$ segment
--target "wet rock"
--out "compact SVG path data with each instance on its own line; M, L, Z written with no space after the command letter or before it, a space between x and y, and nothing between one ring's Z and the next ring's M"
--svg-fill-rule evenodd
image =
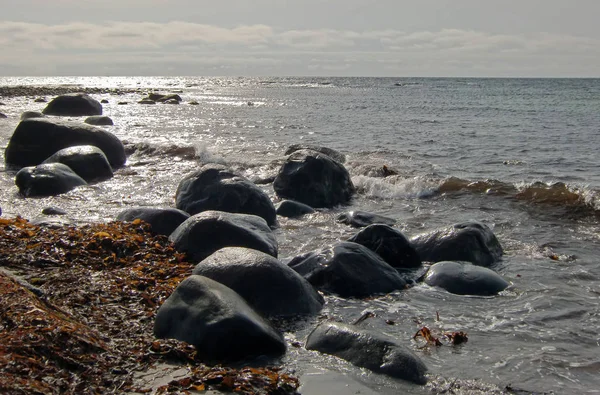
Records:
M8 118L7 117L5 114L1 113L0 114L0 119Z
M153 100L149 99L143 99L139 101L138 100L138 104L155 104L157 103ZM120 102L119 104L121 104Z
M66 226L72 226L73 222L70 219L62 217L49 217L45 216L43 217L37 217L31 220L30 223L37 226L44 227L52 229L58 229L63 228Z
M342 164L345 163L345 155L336 150L330 148L309 144L293 144L286 150L285 155L289 155L297 151L302 150L310 150L322 153L330 157L334 160Z
M75 146L62 149L46 159L43 163L62 163L69 167L82 178L89 183L106 180L113 177L113 171L104 152L95 146L89 145L83 145L81 146Z
M22 168L16 175L15 182L21 194L26 197L33 197L52 196L65 193L79 186L88 184L67 166L60 163L53 163L51 164L42 164L38 166Z
M367 248L359 244L348 242L340 242L331 247L299 256L293 259L287 264L305 278L318 289L325 292L336 294L342 297L352 297L361 298L379 294L384 294L405 288L406 284L397 271L376 254Z
M116 104L120 105L125 105L130 104L126 101L121 101ZM152 104L154 104L153 102Z
M195 101L191 101L187 104L192 105L199 105L199 102Z
M435 262L446 261L465 261L482 266L489 266L500 260L503 253L502 247L493 232L488 226L476 221L469 221L433 231L428 233L416 236L411 239L411 243L415 248L423 261Z
M394 268L400 268L404 269L420 267L422 263L419 255L406 237L399 231L387 225L379 224L374 224L365 228L350 238L348 241L360 244L366 247L377 254L386 262Z
M166 100L161 103L168 104L180 104L180 101L179 101L175 99L168 99L170 100Z
M117 215L116 220L121 221L128 221L130 222L139 219L151 225L151 228L154 233L168 236L181 224L191 216L184 211L173 208L138 207L124 210Z
M46 116L40 112L34 111L26 111L22 113L20 119L23 120L29 119L32 118L42 118Z
M289 156L279 172L273 184L274 189L278 196L298 201L313 207L330 207L347 203L355 192L355 188L346 169L340 164L327 155L312 150L301 150L293 153Z
M44 103L48 101L44 98L39 97L41 98L37 98L33 101L36 103Z
M283 217L294 218L299 217L306 214L310 214L316 211L311 207L302 203L291 200L285 200L280 202L276 208L276 214Z
M217 282L202 276L192 275L183 281L158 310L154 327L154 335L158 338L172 338L184 341L195 346L200 357L207 361L234 361L262 355L280 355L285 353L286 346L282 336L265 320L250 307L236 292Z
M244 177L231 171L222 165L208 164L203 166L198 170L186 176L179 184L176 194L176 207L193 215L208 210L215 210L236 213L252 214L262 217L270 226L276 224L276 213L273 204L266 193Z
M425 365L415 354L392 338L376 332L363 329L350 325L334 322L323 322L312 331L307 340L306 345L307 350L314 350L339 357L357 366L365 368L378 373L420 384L425 384L427 369Z
M16 128L5 150L5 160L7 165L16 167L31 166L39 164L58 151L64 148L83 145L94 145L103 151L113 169L123 166L126 160L124 146L114 134L97 127L78 122L61 121L48 118L34 118L21 121Z
M101 115L99 116L91 116L85 119L84 122L85 123L92 125L101 126L109 126L114 125L113 121L110 117Z
M106 99L102 99L100 102L102 103L100 104L107 104L110 102Z
M67 213L66 211L59 208L53 207L47 207L42 210L42 214L47 215L66 215Z
M287 317L301 315L312 315L317 313L321 310L324 300L311 284L296 272L272 256L256 250L239 247L227 247L217 251L195 266L192 273L210 278L232 289L245 299L248 304L265 317Z
M396 223L395 219L375 214L362 211L349 211L338 216L336 220L341 223L343 223L357 228L364 227L374 224L383 224L392 226Z
M165 95L161 95L158 98L154 99L155 101L160 102L166 103L167 102L178 102L175 104L177 104L182 101L182 98L177 94L169 94Z
M74 94L68 94L59 96L50 101L46 107L42 112L47 115L66 116L71 116L102 115L102 107L101 103L86 94L76 93Z
M264 252L277 258L278 245L275 237L265 220L260 217L254 215L230 213L218 211L206 211L192 216L185 221L170 235L169 239L178 251L185 252L194 260L201 261L218 250L225 247L245 247Z
M425 283L431 286L436 286L444 289L451 293L461 295L495 295L508 287L509 283L498 274L489 268L478 266L466 262L446 261L435 263L430 267L425 278Z

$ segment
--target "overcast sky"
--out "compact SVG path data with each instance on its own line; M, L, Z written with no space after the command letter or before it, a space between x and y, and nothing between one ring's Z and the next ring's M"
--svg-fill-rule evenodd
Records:
M600 0L212 0L0 0L0 75L196 75L275 76L279 75L366 76L453 76L600 77Z

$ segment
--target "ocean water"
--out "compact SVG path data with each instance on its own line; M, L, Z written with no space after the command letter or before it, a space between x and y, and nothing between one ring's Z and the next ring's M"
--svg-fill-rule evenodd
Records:
M408 237L465 220L476 219L492 227L506 253L497 270L512 286L494 298L458 296L424 285L370 300L345 300L329 296L323 314L350 323L369 310L376 315L361 325L391 335L415 351L429 367L430 385L420 387L374 374L334 358L292 347L280 363L300 375L304 393L385 393L502 393L507 387L535 393L588 394L600 392L600 261L600 218L598 156L600 145L600 79L309 78L90 77L2 78L0 85L63 86L107 89L91 96L110 101L103 110L116 124L108 128L133 152L113 179L51 198L25 199L18 195L13 172L3 168L0 179L0 205L4 216L40 217L42 208L52 206L68 211L67 218L76 223L110 221L124 208L136 206L173 206L178 181L205 161L226 164L254 181L275 175L290 144L315 143L342 151L358 192L349 206L325 210L296 220L280 218L276 231L282 259L350 238L357 230L335 222L337 215L348 210L368 211L397 219L396 227ZM0 111L9 117L0 121L0 147L5 148L23 110L41 111L46 104L33 102L38 95L31 90L25 95L0 98ZM431 348L411 339L423 324L437 331L467 331L470 341L460 346ZM136 102L149 90L179 94L184 99L181 105L141 105ZM304 341L314 323L306 321L285 333L289 342ZM399 174L383 178L379 172L384 164ZM269 184L261 186L276 203L278 199Z

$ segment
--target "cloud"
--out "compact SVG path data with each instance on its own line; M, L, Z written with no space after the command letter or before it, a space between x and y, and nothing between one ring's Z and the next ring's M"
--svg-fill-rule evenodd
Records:
M518 34L500 34L471 30L452 29L406 32L398 30L379 30L361 31L326 29L302 30L283 30L260 24L225 27L177 21L163 23L133 22L44 24L0 21L0 71L21 70L23 74L52 74L67 70L89 75L106 72L130 75L142 70L147 74L163 74L166 66L174 74L210 74L225 70L230 74L313 74L318 73L348 75L470 75L474 76L537 75L596 75L594 64L600 64L600 40L588 37L544 33Z

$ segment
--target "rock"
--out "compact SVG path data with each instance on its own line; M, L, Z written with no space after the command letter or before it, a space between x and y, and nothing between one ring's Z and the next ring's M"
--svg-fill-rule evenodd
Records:
M88 184L84 180L75 173L66 165L59 163L54 163L50 164L43 164L33 167L25 167L18 171L16 175L15 182L21 194L26 197L31 197L52 196L65 193L79 186Z
M191 101L187 104L192 105L199 105L199 102L195 101Z
M102 105L96 100L85 94L78 93L74 94L68 94L59 96L50 101L46 107L42 112L47 115L68 116L102 115Z
M23 120L29 119L32 118L42 118L46 116L40 112L34 111L26 111L22 113L20 119Z
M383 224L392 226L396 223L395 219L375 214L362 211L349 211L338 216L336 220L341 223L343 223L357 228L364 227L374 224Z
M312 315L317 313L321 310L324 300L311 284L296 272L272 256L256 250L239 247L227 247L217 251L196 265L192 273L210 278L232 289L245 299L247 303L262 315L268 317L287 317L301 315Z
M474 265L466 262L448 261L442 261L431 266L425 277L425 283L431 286L436 286L442 288L451 293L461 295L481 295L485 296L494 295L508 287L509 283L498 274L489 268Z
M315 151L307 150L301 150L293 153L289 156L279 172L273 184L274 189L278 196L295 200L313 207L331 207L349 202L355 190L348 172L343 166L326 155Z
M119 221L128 221L130 222L139 219L144 221L151 225L152 231L157 234L168 236L181 224L191 216L184 211L173 208L137 207L139 208L129 208L119 213L116 218Z
M104 152L95 146L89 145L82 145L65 148L60 150L48 158L42 163L61 163L67 165L77 174L87 182L89 183L106 180L113 177L113 171Z
M171 99L163 101L164 104L180 104L180 102L174 99Z
M494 234L488 226L476 221L471 221L458 224L413 237L410 242L415 248L423 261L437 262L449 260L452 261L465 261L482 266L489 266L500 260L503 253L502 247Z
M284 200L277 206L276 210L276 214L284 217L293 218L301 216L306 214L310 214L316 211L311 207L302 203L291 200Z
M44 98L40 97L41 98L37 98L33 101L36 103L44 103L48 101Z
M216 251L224 247L245 247L261 251L277 258L278 243L267 223L260 217L254 215L230 213L218 211L206 211L192 216L185 221L170 235L169 239L178 251L185 252L195 261L201 261Z
M116 104L120 105L125 105L130 104L126 101L121 101ZM154 104L153 102L152 104Z
M348 242L342 242L316 252L312 252L294 258L287 264L305 278L318 289L325 292L336 294L342 297L351 297L362 298L380 294L384 294L405 288L406 283L394 268L389 265L376 254L367 248L359 244Z
M8 118L7 117L5 114L1 113L0 114L0 119Z
M156 104L156 102L152 100L148 99L143 99L139 101L138 100L138 104ZM118 103L121 104L127 104L125 103Z
M259 315L234 291L217 282L202 276L193 275L182 281L179 285L158 310L154 327L154 335L158 338L174 338L195 346L200 357L207 361L221 362L234 361L262 355L280 355L285 353L286 347L282 336L265 320Z
M102 99L101 102L101 104L107 104L110 102L106 99Z
M363 229L348 240L348 241L360 244L366 247L377 254L386 262L394 268L400 268L404 269L420 267L422 263L419 255L406 237L399 231L387 225L381 224L374 224Z
M42 217L38 217L31 220L30 223L37 226L53 229L58 229L63 228L66 226L73 226L74 224L70 219L62 217L49 217L46 216Z
M100 116L102 115L98 116L91 116L85 119L84 122L85 123L92 125L101 126L109 126L114 125L113 121L110 117L106 116Z
M198 170L184 177L179 184L176 194L176 207L193 215L208 210L215 210L236 213L241 213L257 215L265 219L270 226L276 224L276 214L274 206L266 193L244 177L231 171L222 165L214 164L208 164L203 166Z
M60 121L48 118L34 118L21 121L16 128L5 150L5 160L7 165L19 167L37 165L61 149L81 145L94 145L103 151L112 167L117 168L123 166L126 160L126 156L123 144L114 134L97 127L78 122Z
M177 102L177 104L182 101L182 98L177 94L168 94L166 95L160 95L162 96L155 99L154 98L155 101L160 102L167 103L165 102L173 101Z
M336 150L325 147L309 144L293 144L286 150L285 155L289 155L297 151L302 150L310 150L322 153L330 157L334 160L342 164L345 163L345 155Z
M53 207L47 207L42 210L42 214L47 215L65 215L68 213L67 212L59 208Z
M306 346L307 350L314 350L339 357L351 363L356 366L365 368L378 373L420 384L425 384L427 380L425 375L427 371L425 364L415 354L392 338L382 334L342 323L332 322L323 322L312 331L307 339Z

